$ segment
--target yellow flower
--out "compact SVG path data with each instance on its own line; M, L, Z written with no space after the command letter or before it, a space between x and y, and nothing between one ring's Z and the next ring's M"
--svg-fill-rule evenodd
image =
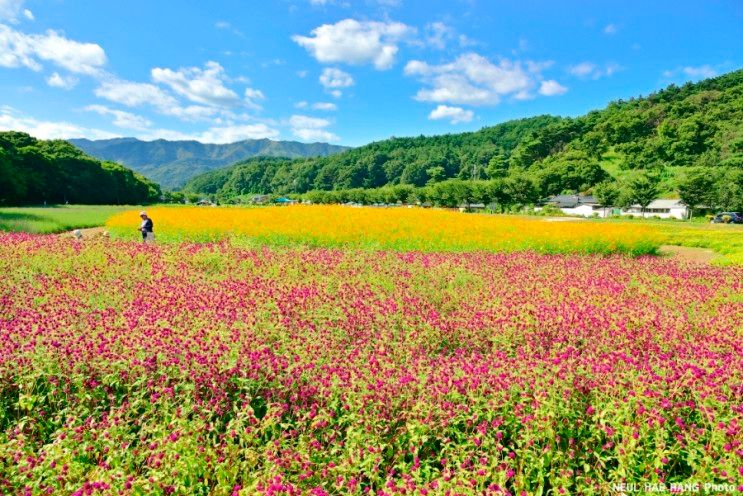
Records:
M223 207L215 208L193 207L156 207L147 212L154 221L158 241L208 241L228 238L275 245L300 244L315 246L436 251L469 251L474 250L497 251L533 250L541 252L568 252L601 253L622 252L636 254L654 252L660 241L654 230L641 225L589 222L548 222L540 218L461 213L442 209L353 207L336 205L298 205L281 207ZM136 235L132 227L138 225L137 211L115 215L106 224L119 237L132 237Z

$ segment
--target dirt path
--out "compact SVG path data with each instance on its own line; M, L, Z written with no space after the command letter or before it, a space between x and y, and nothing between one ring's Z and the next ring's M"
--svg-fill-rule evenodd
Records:
M703 248L668 245L662 245L659 251L661 255L669 256L679 260L703 263L709 263L717 256L713 250Z

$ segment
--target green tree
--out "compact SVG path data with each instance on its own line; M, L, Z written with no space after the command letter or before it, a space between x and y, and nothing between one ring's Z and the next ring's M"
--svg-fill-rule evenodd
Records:
M715 179L715 171L709 168L703 167L693 169L687 173L685 177L678 182L678 193L681 200L688 206L690 214L690 219L693 214L694 209L702 205L712 206L716 182Z
M535 183L531 177L524 173L516 173L508 176L503 182L503 194L508 200L508 204L514 204L523 206L535 203L539 196Z
M729 169L722 172L718 177L712 197L714 198L714 205L725 211L743 211L743 169Z
M428 180L428 184L432 184L441 181L445 179L445 169L441 166L435 166L426 170L426 174L427 174L429 178Z
M595 186L592 191L596 200L604 209L613 207L617 205L620 195L620 189L615 181L603 181Z
M640 205L642 214L644 215L645 210L650 203L658 197L658 181L656 177L646 174L639 174L632 178L628 184L628 201L632 204L636 204Z

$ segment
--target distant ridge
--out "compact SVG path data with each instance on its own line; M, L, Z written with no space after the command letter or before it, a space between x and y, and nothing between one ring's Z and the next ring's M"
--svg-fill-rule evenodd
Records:
M179 188L194 176L252 157L277 157L298 158L326 156L346 150L349 148L325 143L303 143L295 141L275 141L267 139L246 140L228 144L206 144L195 141L170 141L166 140L144 141L134 138L115 138L102 140L72 139L68 141L95 158L121 163L158 183L165 189Z

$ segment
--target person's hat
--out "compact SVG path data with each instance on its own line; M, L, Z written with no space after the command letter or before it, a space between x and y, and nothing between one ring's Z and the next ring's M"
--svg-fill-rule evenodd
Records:
M140 211L139 216L145 216L147 215L145 211Z

